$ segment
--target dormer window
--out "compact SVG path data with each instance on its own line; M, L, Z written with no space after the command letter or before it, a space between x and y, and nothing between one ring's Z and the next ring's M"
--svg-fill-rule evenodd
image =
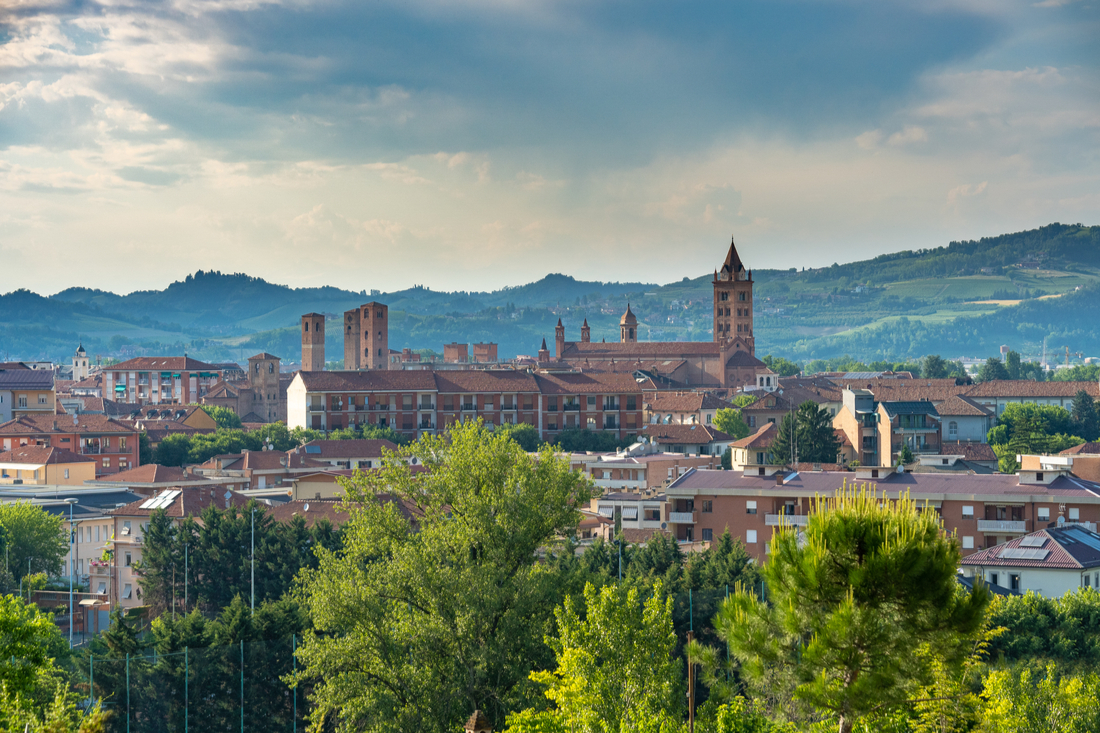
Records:
M1036 473L1036 481L1039 482L1043 482L1044 480L1044 473L1040 472Z

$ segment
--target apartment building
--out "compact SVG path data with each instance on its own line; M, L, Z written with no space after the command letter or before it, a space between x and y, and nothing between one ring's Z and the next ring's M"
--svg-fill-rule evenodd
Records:
M571 453L568 457L572 469L583 472L601 492L635 492L640 495L651 495L659 491L691 469L696 468L717 469L721 467L720 457L703 455L686 455L654 451L650 453L646 445L640 451L635 445L631 448L615 453Z
M212 387L224 378L225 370L183 355L183 357L138 357L103 369L103 394L117 402L142 405L174 404L183 405L198 403Z
M1100 520L1100 484L1073 476L1063 467L1057 470L1022 471L1018 474L900 473L889 467L861 467L854 473L822 472L784 472L769 467L762 476L752 472L691 470L664 489L670 504L668 518L669 528L680 541L709 540L728 528L758 561L764 561L773 534L782 523L805 527L814 497L831 495L847 480L873 484L884 498L895 499L905 493L942 517L946 531L957 533L964 556L1050 526L1079 524L1093 531Z
M643 405L644 423L651 425L711 425L718 409L734 408L734 404L709 393L679 390L675 391L647 393Z
M51 415L56 412L56 403L54 371L44 369L31 369L21 363L5 363L0 366L0 422L4 422L24 416Z
M79 486L95 478L96 463L93 457L76 454L71 451L53 447L43 447L28 445L0 453L0 484L15 485L32 485Z
M210 505L226 510L232 506L244 508L250 500L243 495L225 488L182 487L164 491L152 497L135 501L107 512L103 523L104 537L110 557L91 567L89 573L92 592L107 593L112 605L129 608L143 605L138 570L141 559L144 539L153 511L162 508L175 525L187 517L193 517L201 523L201 514Z
M139 466L139 434L135 428L103 415L70 415L26 416L0 424L0 446L5 452L27 446L56 447L90 458L96 462L96 477L120 472Z
M1031 592L1050 598L1057 598L1081 588L1100 589L1100 534L1082 525L1067 525L1038 531L972 554L962 559L961 571L965 578L983 578L988 585L999 586L1020 594Z
M632 375L570 372L534 372L514 370L462 371L378 371L352 372L299 372L288 389L288 426L330 430L359 425L390 427L411 437L434 433L460 421L480 418L492 425L525 423L536 426L545 439L571 428L612 431L621 439L638 433L642 425L642 388Z

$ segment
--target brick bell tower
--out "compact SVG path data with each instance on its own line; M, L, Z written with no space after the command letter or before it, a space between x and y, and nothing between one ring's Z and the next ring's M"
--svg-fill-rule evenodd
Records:
M301 316L302 334L302 371L324 371L325 363L325 315L317 313L310 313Z
M714 341L720 343L739 341L750 354L754 355L755 351L753 328L753 282L751 272L746 270L737 252L735 244L731 238L731 244L726 258L720 270L715 271L713 283L714 303Z

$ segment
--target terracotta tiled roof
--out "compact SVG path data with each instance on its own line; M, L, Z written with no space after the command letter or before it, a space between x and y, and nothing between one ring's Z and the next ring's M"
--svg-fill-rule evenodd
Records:
M267 421L261 416L251 411L241 417L242 425L259 425L261 426L267 424Z
M54 389L57 394L68 394L71 388L76 382L73 380L61 380L59 379L54 381Z
M226 509L227 505L243 508L249 503L248 497L221 487L182 487L175 489L165 489L180 492L165 509L167 516L175 518L200 515L208 506L213 505L220 509ZM141 505L148 501L147 497L104 513L110 516L135 516L139 517L150 516L154 509L142 509Z
M535 376L526 371L500 370L489 371L471 370L469 371L445 371L435 373L435 387L439 393L478 393L511 392L538 393L539 389Z
M959 561L961 565L993 567L1023 567L1073 570L1100 567L1100 535L1078 525L1066 525L1062 527L1041 530L971 554ZM1013 557L1014 554L1022 554L1028 551L1035 557Z
M703 444L711 442L725 442L732 441L732 436L714 428L701 425L694 425L674 424L662 425L646 424L640 433L651 438L658 443Z
M103 379L102 374L96 374L86 379L76 382L70 386L70 390L79 388L84 389L92 389L101 387Z
M1079 391L1085 391L1095 399L1100 397L1100 383L1091 381L1060 382L1062 381L1038 382L1026 380L994 380L977 384L965 394L972 398L987 397L1072 398Z
M705 355L718 356L720 352L720 344L713 342L642 342L630 343L608 342L566 342L563 356L572 359L588 356L592 358L606 358L651 360L669 356L680 358L686 355Z
M956 395L969 393L974 385L958 384L956 379L866 379L862 380L842 380L841 386L856 389L869 389L874 395L875 401L898 401L902 402L926 400L938 404Z
M761 426L752 434L731 444L731 447L744 449L755 448L765 448L770 447L776 436L777 428L775 423L769 422Z
M77 454L71 451L54 447L23 446L0 454L0 463L44 464L49 465L65 463L95 463L95 457Z
M435 375L431 372L418 370L406 371L370 370L372 371L302 371L297 374L310 392L324 392L328 391L345 392L368 391L436 391Z
M594 373L537 373L536 378L541 393L550 395L589 394L604 394L641 393L641 387L632 375L624 374ZM639 401L638 409L642 409Z
M239 389L225 381L219 381L210 388L204 396L205 399L220 399L229 398L236 399L239 395Z
M963 456L963 460L977 462L997 462L998 459L991 446L983 443L967 442L944 442L941 446L940 455L959 455Z
M709 393L695 392L658 392L646 399L646 406L650 411L661 413L689 412L693 413L703 410L712 410L735 407L732 403L721 399Z
M382 458L383 450L396 451L398 446L390 441L383 439L367 439L365 440L314 440L294 450L294 453L313 458L337 459L346 458Z
M1089 442L1069 448L1059 453L1062 455L1100 455L1100 442Z
M282 522L288 522L297 516L304 517L307 527L312 527L322 519L326 519L335 527L340 527L349 519L349 515L342 509L342 501L338 499L311 499L309 500L294 500L276 505L267 510L267 514L277 521Z
M3 423L0 427L0 435L33 435L56 434L95 434L114 433L129 435L136 433L134 428L104 415L83 414L74 416L56 416L52 415L26 416Z
M260 353L249 357L248 361L257 360L280 360L280 357L265 352Z
M936 407L938 413L942 416L968 416L991 417L995 414L991 410L975 402L965 395L954 395L945 400Z
M218 371L216 366L188 357L138 357L104 368L107 372L144 370L153 371Z
M205 468L216 468L218 463L224 463L224 470L284 470L308 468L330 468L329 464L309 458L304 455L292 452L286 453L278 451L245 451L239 454L232 454L216 456L202 465Z
M660 533L670 535L669 531L658 529L648 529L622 528L623 539L628 543L633 544L646 544L655 534Z
M194 476L186 473L183 469L176 467L169 467L158 464L146 464L135 468L98 479L99 482L127 484L154 484L201 480L202 476Z
M737 350L726 361L726 366L739 367L750 367L761 373L768 373L775 374L765 364L747 351Z

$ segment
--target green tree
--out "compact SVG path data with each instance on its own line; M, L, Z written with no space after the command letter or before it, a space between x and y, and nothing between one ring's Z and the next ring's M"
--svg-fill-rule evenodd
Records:
M155 462L155 454L150 441L146 432L142 431L139 436L139 465L146 465Z
M872 490L845 483L834 498L815 500L804 535L790 528L773 536L770 558L760 570L768 587L768 603L741 585L715 618L715 627L738 664L739 673L758 697L782 703L786 696L838 721L840 733L851 732L858 721L867 721L905 706L912 692L930 679L929 665L914 652L924 644L949 663L961 663L968 651L967 642L981 627L990 594L981 584L968 595L959 590L955 578L960 552L956 540L946 535L934 512L921 512L908 496L886 502ZM702 662L708 683L720 683L723 655L695 644L689 653Z
M983 681L984 689L981 696L986 700L982 716L982 733L1093 733L1100 729L1100 711L1095 703L1100 697L1100 677L1093 673L1076 676L1061 676L1053 663L1049 663L1043 668L1036 670L1026 666L990 672Z
M555 612L558 636L547 639L555 654L557 669L533 672L530 679L546 687L544 694L555 706L547 712L534 708L509 716L507 730L516 733L529 733L555 730L573 733L658 733L679 730L683 697L680 661L673 656L678 643L672 622L672 598L665 598L659 582L642 604L637 589L608 586L598 589L590 583L584 587L582 608L570 597Z
M798 443L798 438L796 424L794 417L788 413L779 422L775 436L769 449L770 457L769 461L779 464L788 464L795 462L795 447Z
M616 432L573 428L560 431L556 443L560 450L568 452L580 452L591 451L608 452L617 450L630 444L633 440L627 439L623 440L619 439Z
M523 448L526 452L536 452L539 448L542 442L539 432L535 426L525 423L519 423L512 425L503 425L498 429L508 436Z
M794 362L782 357L775 357L767 354L762 360L766 366L776 373L781 377L787 377L796 376L801 373L801 366Z
M238 429L242 429L242 422L239 415L234 411L226 407L213 405L197 405L214 420L218 428Z
M797 458L797 462L810 462L831 463L836 461L840 446L840 441L836 436L832 423L832 418L827 409L809 400L800 405L794 416L793 421L789 414L784 416L779 425L771 449L773 461L787 463ZM798 449L796 453L792 451L792 444Z
M1098 419L1096 406L1094 401L1087 391L1079 390L1074 396L1070 412L1074 423L1075 432L1086 440L1092 441L1100 437L1100 423Z
M898 462L903 465L907 465L915 460L911 449L908 444L904 444L898 454Z
M28 559L33 561L34 569L44 571L52 575L59 575L64 569L63 560L69 548L69 539L63 518L59 515L52 515L35 505L25 502L0 503L0 525L4 530L10 548L7 560L11 572L16 582L28 573Z
M713 422L715 428L730 435L736 439L740 439L748 436L751 431L742 416L740 409L732 408L721 408L716 411Z
M319 727L323 721L342 730L451 732L476 708L483 710L499 729L507 713L529 707L538 699L528 674L551 663L543 638L554 607L563 600L561 585L537 559L536 550L576 530L580 508L590 501L591 486L548 446L532 457L506 435L493 433L477 422L454 426L447 436L426 436L401 450L402 458L416 457L429 471L415 474L401 461L390 462L381 470L344 482L349 519L344 528L344 549L340 552L320 550L320 568L303 573L300 595L318 631L307 635L298 655L304 667L298 679L316 682L311 719Z
M986 362L980 369L977 377L980 382L984 382L996 380L1006 380L1010 378L1009 374L1004 365L999 359L991 357Z
M1021 358L1019 353L1011 350L1005 356L1004 366L1009 379L1013 380L1017 380L1021 379L1022 370L1021 369Z
M921 377L927 379L939 379L948 377L949 369L947 362L940 355L928 355L923 358L921 369Z

